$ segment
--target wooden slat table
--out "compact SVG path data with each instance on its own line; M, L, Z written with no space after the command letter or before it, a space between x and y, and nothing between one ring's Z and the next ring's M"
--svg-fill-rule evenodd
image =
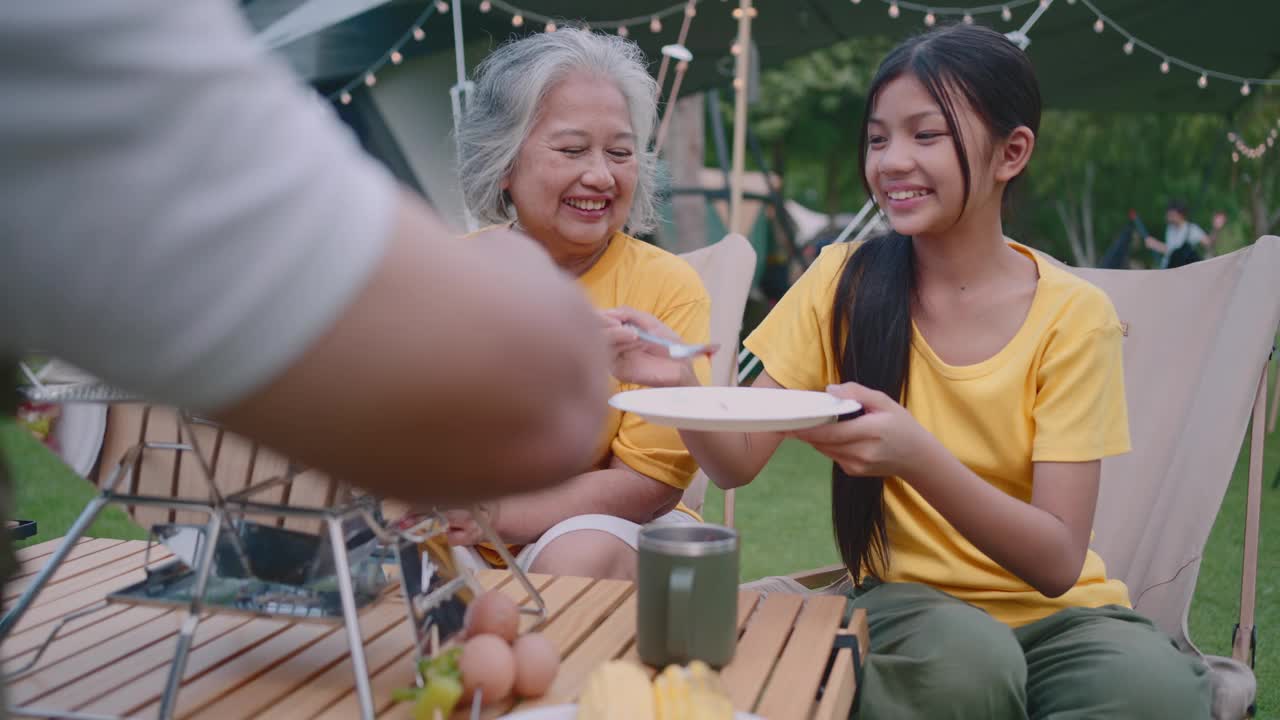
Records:
M226 614L208 616L199 626L178 704L178 717L223 720L235 718L330 719L359 717L344 631L341 627ZM735 659L721 675L735 708L776 720L844 720L855 694L855 671L869 647L865 619L859 610L846 624L843 598L742 592L738 610L740 639ZM9 704L48 711L155 717L183 611L156 607L111 605L71 622L45 653L36 670L10 683ZM531 575L548 606L550 620L542 630L563 656L561 672L545 698L488 708L484 715L491 720L511 711L575 701L590 671L606 660L635 658L635 587L627 582ZM93 605L111 591L141 579L145 542L84 538L0 650L6 673L30 659L51 627L62 615ZM394 593L360 615L374 699L380 718L410 719L409 706L391 702L392 689L411 684L412 637L399 596ZM4 591L7 599L19 592L58 545L57 539L19 551L20 571ZM482 572L481 582L522 601L525 592L505 571ZM847 647L832 655L833 646L848 644L861 650L857 661ZM526 630L534 620L522 618Z

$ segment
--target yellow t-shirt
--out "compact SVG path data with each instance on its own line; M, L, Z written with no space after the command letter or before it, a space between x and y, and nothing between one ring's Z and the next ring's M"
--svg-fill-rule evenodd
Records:
M706 343L710 341L710 299L696 271L684 260L664 250L619 232L612 239L609 246L593 267L579 278L579 284L594 307L603 309L626 306L649 313L662 321L688 343ZM698 467L681 441L677 429L649 424L638 416L620 411L610 406L593 466L596 470L607 467L611 457L616 457L637 472L682 490L688 487ZM710 361L704 357L694 361L694 372L704 384L710 383ZM613 393L637 388L611 379Z
M710 342L710 299L696 271L680 257L620 232L613 236L608 247L594 265L577 280L592 306L601 310L625 306L646 312L658 318L690 344ZM614 456L637 472L682 490L688 487L698 467L675 429L651 424L638 416L609 407L590 470L606 469ZM695 373L704 385L710 382L710 361L704 357L693 361ZM505 566L499 554L485 543L476 548L488 563L499 568ZM611 394L637 388L611 378ZM676 508L700 520L695 512L681 504ZM522 546L509 546L514 555Z
M1009 495L1030 503L1034 462L1085 462L1130 450L1123 376L1120 322L1108 297L1100 290L1017 243L1009 245L1035 261L1040 275L1028 316L1012 340L993 357L972 366L948 366L933 352L917 328L913 330L906 409L969 469ZM890 561L884 581L926 583L985 610L998 620L1017 628L1068 607L1129 606L1128 590L1121 581L1107 578L1102 559L1090 549L1075 587L1056 599L1046 597L996 563L966 539L904 480L889 478L884 495ZM826 248L745 343L776 381L789 389L822 390L841 379L830 332L832 305L840 273L854 246L840 243Z

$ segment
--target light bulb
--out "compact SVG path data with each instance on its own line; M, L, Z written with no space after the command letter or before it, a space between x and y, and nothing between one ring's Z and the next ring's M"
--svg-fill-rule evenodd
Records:
M889 6L888 13L889 17L896 19L900 16L900 11L899 7L895 1Z
M661 20L656 16L651 19L649 24L649 28L651 32L656 33L661 32L663 26Z
M1010 21L1012 18L1012 13L1007 5L1001 8L1001 16L1004 21Z
M512 17L511 22L514 27L520 27L524 24L524 20L523 15L517 14Z
M1160 65L1160 70L1162 74L1168 74L1170 71L1170 65L1168 59L1162 61Z
M1268 137L1266 143L1268 147L1270 147L1274 146L1275 141L1275 137Z
M972 25L974 21L973 17L967 13L963 17L962 22L968 25Z
M412 34L415 41L422 41L425 37L425 32L419 27L415 27Z
M733 80L732 85L735 90L741 90L743 86L742 78L735 77Z
M624 38L629 36L629 31L626 25L620 25L617 29L617 34Z
M1134 41L1131 39L1125 43L1123 47L1123 50L1126 55L1132 55L1134 51L1135 46Z
M393 51L390 56L390 60L392 63L397 65L401 63L403 59L403 55L398 51Z
M1229 132L1227 136L1227 137L1229 141L1234 143L1237 139L1237 135L1233 132Z
M741 46L736 42L731 45L730 50L731 55L736 56L741 55Z
M861 0L851 0L852 4L857 5L861 4Z
M1104 22L1100 16L1095 22L1093 26L1095 33L1101 33L1105 30L1105 26Z
M340 96L340 101L343 105L347 105L351 103L352 97L349 92L343 91Z
M365 86L373 87L376 83L376 76L372 73L367 73L364 79Z
M1251 88L1248 82L1241 85L1240 92L1242 96L1249 96L1251 92Z
M758 16L758 7L752 6L747 9L749 18L754 18Z
M1239 161L1239 153L1233 151L1232 154L1232 159L1233 163L1238 163Z
M492 6L490 0L483 0L479 5L479 10L483 13L487 13L491 11Z
M549 33L555 32L558 28L554 22L547 22L545 26L545 31Z
M933 12L928 12L924 18L924 25L931 27L936 24L936 17Z
M1199 87L1202 89L1206 88L1208 84L1208 77L1202 73L1197 81L1198 88Z
M693 4L688 4L685 9L685 15L688 17L695 17L697 13L696 8Z
M1074 5L1076 2L1076 0L1066 0L1068 5Z
M449 4L443 0L438 0L435 4L436 9L438 13L443 14L448 13L450 8Z

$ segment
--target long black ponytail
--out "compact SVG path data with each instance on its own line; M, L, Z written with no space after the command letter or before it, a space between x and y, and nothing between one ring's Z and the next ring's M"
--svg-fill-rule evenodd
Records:
M1021 125L1038 132L1041 108L1039 87L1030 62L1023 51L998 32L978 25L957 24L915 36L894 49L881 64L868 90L859 155L866 192L874 197L865 173L869 119L879 93L891 81L909 72L923 85L941 109L953 141L963 177L966 203L972 186L967 149L956 118L953 99L955 92L984 122L993 139L1003 139ZM884 393L906 405L913 329L911 311L916 292L916 272L912 238L893 232L864 242L846 261L837 285L830 328L842 382L855 382ZM832 473L832 517L836 540L844 563L859 584L865 575L881 578L889 566L888 536L883 503L884 477L852 478L833 462Z

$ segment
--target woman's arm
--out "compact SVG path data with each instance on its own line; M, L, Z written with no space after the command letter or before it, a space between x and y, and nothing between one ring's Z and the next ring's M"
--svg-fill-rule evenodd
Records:
M531 543L557 523L574 516L586 514L604 514L619 517L640 524L646 523L674 509L683 494L679 488L663 483L640 473L614 458L608 468L579 474L561 485L549 489L503 499L490 504L495 530L504 541L515 544Z
M995 561L1047 597L1056 597L1066 592L1077 582L1088 547L1099 485L1100 461L1069 463L1034 463L1032 502L1028 503L1008 495L972 472L904 409L886 395L851 383L830 389L833 394L861 401L867 414L859 418L794 433L837 462L850 476L898 476L910 484L966 538Z
M783 433L771 432L743 433L739 432L716 432L681 430L680 435L687 448L702 469L717 486L723 489L731 489L748 484L757 476L774 453L784 437ZM783 387L763 370L753 383L751 387L774 388Z

